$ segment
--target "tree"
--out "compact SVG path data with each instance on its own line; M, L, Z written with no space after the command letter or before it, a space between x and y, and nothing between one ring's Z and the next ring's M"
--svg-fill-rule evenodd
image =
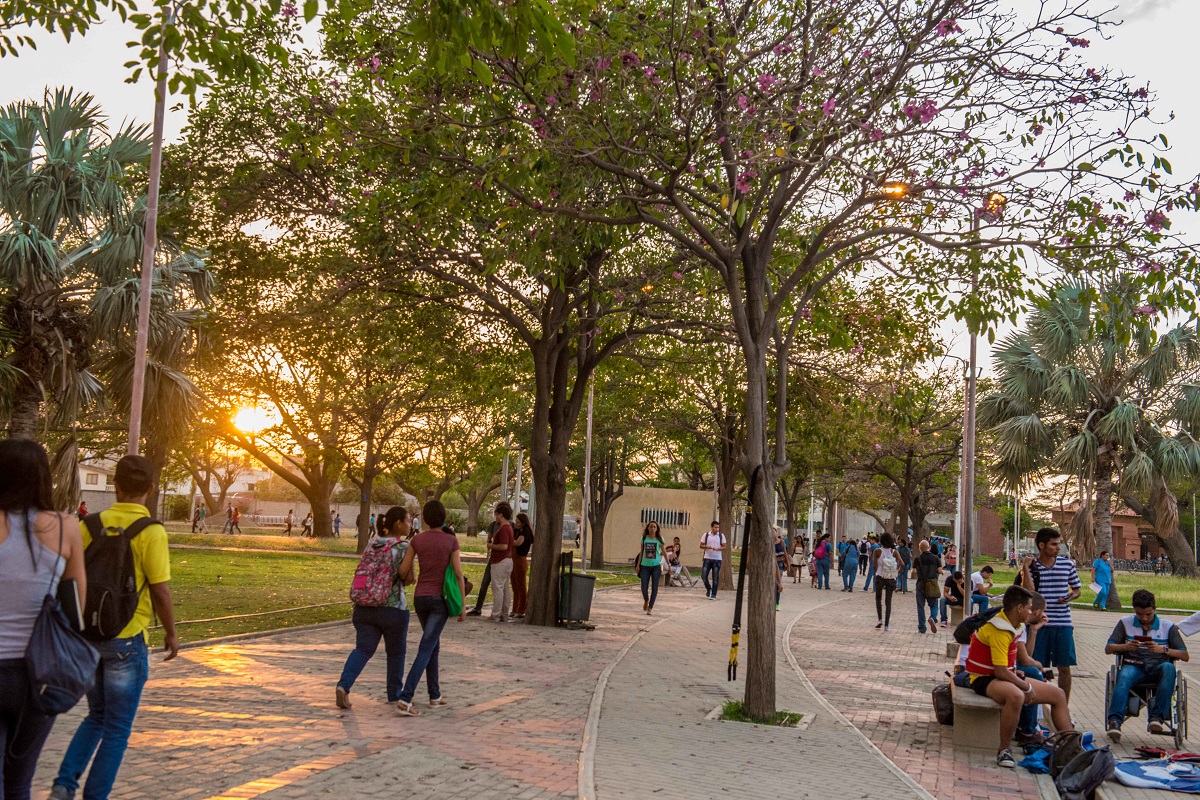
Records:
M1001 341L994 358L1000 388L979 400L979 422L995 436L995 471L1009 492L1025 487L1042 476L1057 474L1077 478L1082 488L1077 516L1084 522L1067 532L1075 559L1087 563L1101 550L1112 551L1113 495L1134 497L1157 493L1154 509L1174 507L1166 483L1200 476L1200 443L1193 437L1200 424L1200 389L1190 382L1200 361L1200 340L1190 325L1177 325L1160 336L1153 325L1158 313L1147 305L1129 315L1130 288L1120 283L1090 287L1068 283L1056 289L1030 317L1026 327ZM1168 514L1158 532L1177 556L1190 549ZM1187 557L1176 568L1195 570L1194 558ZM1121 608L1115 595L1108 607Z

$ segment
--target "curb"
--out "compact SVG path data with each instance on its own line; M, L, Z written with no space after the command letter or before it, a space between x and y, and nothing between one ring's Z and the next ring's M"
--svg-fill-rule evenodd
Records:
M798 614L786 627L783 634L783 642L784 654L799 679L809 692L816 698L817 702L839 722L853 732L866 748L882 760L887 769L894 774L922 800L937 800L932 794L885 755L874 743L834 706L818 692L799 665L790 646L790 637L795 624L802 618L811 612L837 602L836 599L812 607Z
M350 624L351 620L348 616L346 619L329 621L299 626L272 629L264 631L257 631L189 642L180 643L180 651L218 644L225 644L275 636L296 632L303 632ZM166 652L164 647L153 648L152 652L159 653Z

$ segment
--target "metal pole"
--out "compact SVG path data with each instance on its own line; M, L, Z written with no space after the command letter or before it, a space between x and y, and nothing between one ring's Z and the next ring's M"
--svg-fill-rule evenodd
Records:
M963 547L962 548L963 538L962 534L963 504L963 486L964 468L962 454L962 444L961 441L959 446L960 456L960 476L957 487L956 509L955 514L954 536L953 540L961 554Z
M507 502L509 498L509 484L508 486L511 442L511 434L506 436L505 445L505 449L502 467L502 475L501 500Z
M1193 551L1194 557L1198 564L1200 564L1200 557L1196 557L1197 543L1197 520L1198 518L1196 506L1196 494L1193 492L1192 502L1193 524Z
M810 486L810 506L807 523L807 535L808 543L811 553L812 540L814 529L815 503L815 487Z
M581 555L582 573L587 574L588 525L590 505L590 469L592 445L594 379L589 384L585 449L585 459L583 501L583 511L581 521Z
M1016 551L1020 540L1021 528L1020 505L1019 489L1014 496L1014 508L1013 545L1012 550Z
M521 512L521 495L523 472L523 449L518 449L516 479L514 496L516 503L515 513Z
M974 523L975 505L974 501L975 479L976 387L977 353L977 332L974 325L969 323L970 330L969 363L966 390L964 425L963 458L964 463L962 508L964 515L964 545L962 549L963 570L969 584L972 571L972 554L975 524ZM973 270L971 290L973 296L978 290L978 274ZM973 232L978 233L979 227L979 216L975 214L972 221Z
M127 453L134 455L139 454L144 400L152 287L157 237L157 221L160 187L169 59L165 48L166 28L174 24L176 9L173 5L164 22L158 57L155 105L148 182L148 187L138 304L138 316L135 346Z

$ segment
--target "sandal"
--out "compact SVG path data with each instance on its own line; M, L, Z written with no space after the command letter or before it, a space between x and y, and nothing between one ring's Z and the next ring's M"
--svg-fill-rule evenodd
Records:
M441 697L434 699L430 699L428 704L431 708L433 707L446 706L449 704L442 698Z
M420 715L420 713L411 701L407 702L400 700L396 702L397 715L415 717Z

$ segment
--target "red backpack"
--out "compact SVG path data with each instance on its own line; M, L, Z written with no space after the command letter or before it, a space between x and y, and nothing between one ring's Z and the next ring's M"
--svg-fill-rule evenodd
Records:
M350 592L350 599L355 605L369 607L379 607L385 605L391 593L397 575L394 565L393 548L399 544L395 539L375 539L367 547L362 554L354 575Z

